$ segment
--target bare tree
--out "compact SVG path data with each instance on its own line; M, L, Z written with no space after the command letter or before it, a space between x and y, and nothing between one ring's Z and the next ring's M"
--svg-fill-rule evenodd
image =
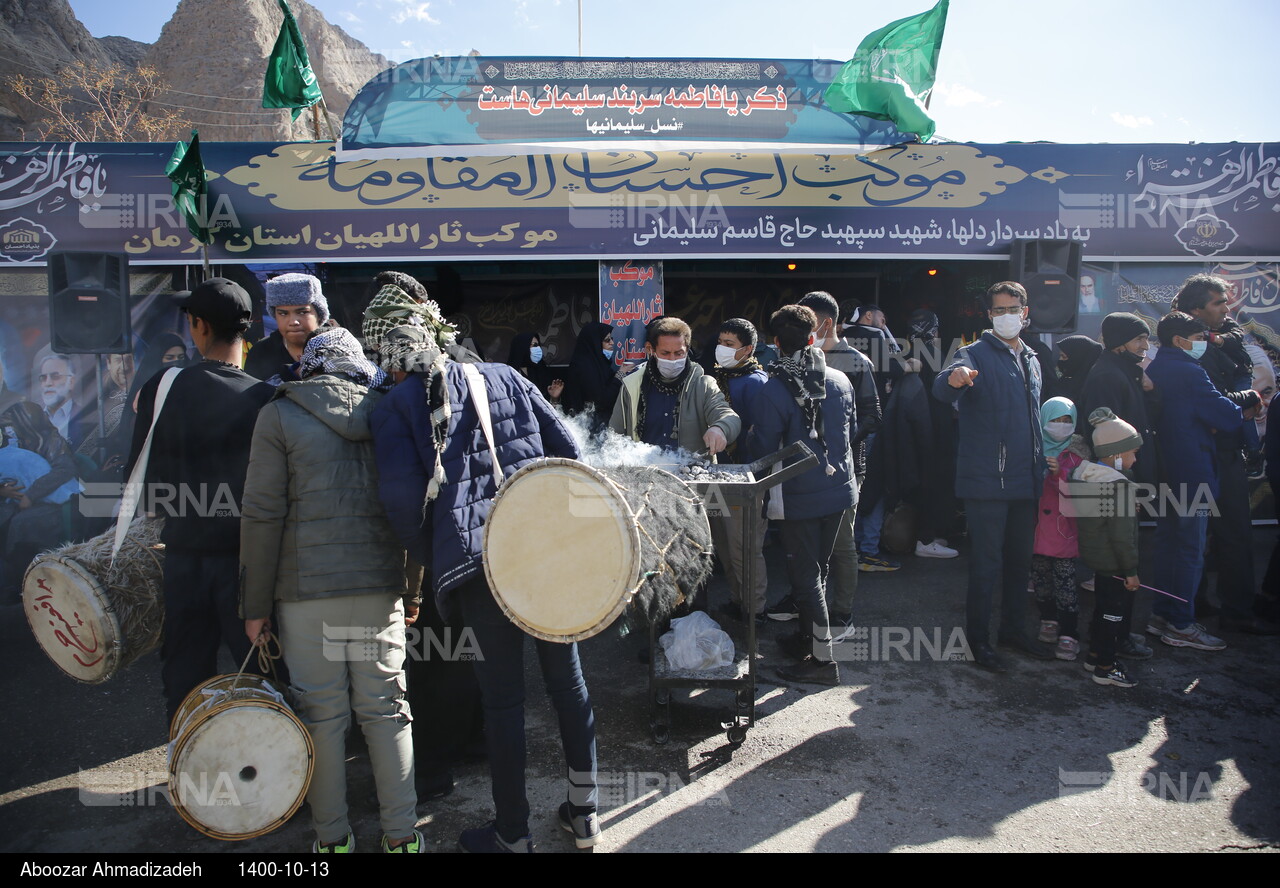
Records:
M179 135L186 126L181 116L154 102L167 88L156 69L146 65L132 71L118 64L100 66L79 61L63 67L54 76L40 77L16 76L13 82L14 92L43 112L43 117L33 125L41 140L105 142L164 141Z

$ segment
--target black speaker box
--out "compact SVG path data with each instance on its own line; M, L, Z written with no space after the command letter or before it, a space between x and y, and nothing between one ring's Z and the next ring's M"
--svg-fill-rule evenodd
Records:
M1079 302L1079 281L1081 273L1081 244L1073 240L1015 240L1011 245L1010 277L1024 286L1028 293L1029 315L1029 333L1073 333L1077 328L1077 317Z
M67 354L124 354L132 351L132 343L128 264L127 256L123 254L66 251L51 253L48 258L48 284L52 351Z

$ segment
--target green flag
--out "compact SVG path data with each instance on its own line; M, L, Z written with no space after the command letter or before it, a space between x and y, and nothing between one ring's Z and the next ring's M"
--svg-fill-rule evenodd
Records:
M193 130L190 144L178 141L164 172L172 183L172 196L191 235L203 244L211 244L213 240L207 224L207 192L206 175L200 155L197 131Z
M277 0L284 15L284 21L268 61L263 90L262 107L267 108L292 108L295 121L302 110L315 104L323 98L295 19L286 0Z
M941 0L930 11L896 21L868 35L860 44L853 59L843 67L825 94L826 104L834 111L858 114L894 123L900 131L917 134L922 141L929 141L937 128L927 112L928 96L932 90L945 26L949 0Z

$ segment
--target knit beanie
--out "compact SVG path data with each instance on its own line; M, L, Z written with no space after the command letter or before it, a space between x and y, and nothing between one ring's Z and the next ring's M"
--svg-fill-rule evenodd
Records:
M1109 408L1099 407L1090 414L1089 421L1093 427L1092 444L1095 456L1099 458L1113 457L1126 452L1139 450L1143 443L1143 439L1133 426L1115 416Z
M313 305L322 326L329 318L329 308L319 280L313 276L299 273L287 273L268 280L265 285L267 308L270 313L280 306Z
M1143 318L1135 314L1126 312L1117 312L1106 315L1101 323L1101 338L1106 349L1112 349L1122 346L1137 337L1151 332L1149 326Z

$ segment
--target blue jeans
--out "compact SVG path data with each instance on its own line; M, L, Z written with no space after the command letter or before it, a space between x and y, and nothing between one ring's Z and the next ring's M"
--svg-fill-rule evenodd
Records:
M474 664L481 692L498 833L509 842L529 834L529 808L525 784L526 744L524 716L524 648L527 635L501 612L482 574L456 589L465 624L473 631L479 652ZM580 667L576 645L535 640L542 676L557 716L569 777L568 801L576 809L595 809L598 801L594 713Z
M854 538L858 551L865 555L874 556L879 556L879 543L885 515L884 498L880 497L870 511L858 514L854 526Z
M1001 590L999 637L1003 640L1019 639L1026 635L1026 614L1029 578L1038 505L1036 500L997 500L965 499L965 508L971 543L967 605L967 634L969 645L989 644L991 610L998 576Z
M1194 622L1195 598L1203 570L1206 535L1209 519L1207 515L1182 516L1166 514L1156 517L1155 558L1155 588L1187 600L1183 603L1165 595L1155 595L1151 611L1177 628L1184 629Z

